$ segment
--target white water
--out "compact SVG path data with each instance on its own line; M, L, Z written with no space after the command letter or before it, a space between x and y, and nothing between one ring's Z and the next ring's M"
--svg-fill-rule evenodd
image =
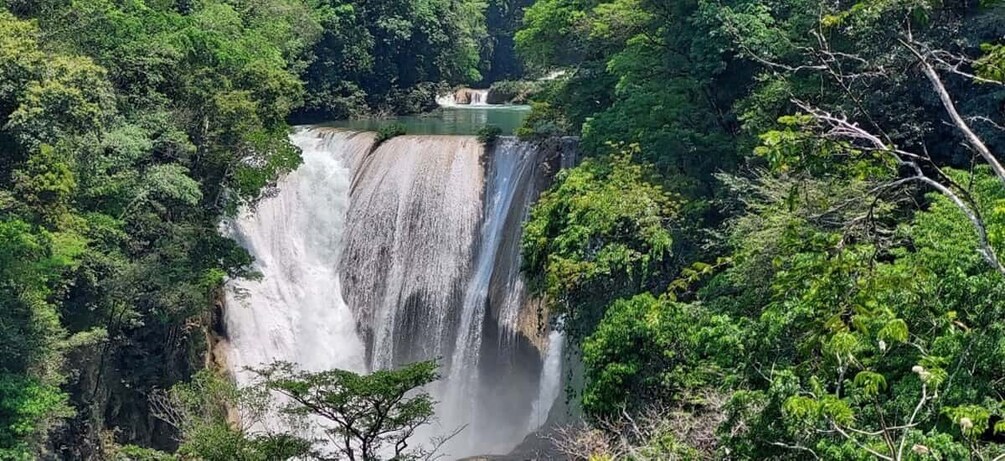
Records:
M481 216L481 195L483 187L483 170L480 162L481 146L474 137L450 136L400 136L383 143L356 171L346 234L346 250L342 256L341 265L347 300L369 345L369 361L373 369L387 368L418 360L449 356L453 344L459 292L469 276L476 243L474 239Z
M561 393L562 369L562 359L564 344L564 336L559 330L554 330L549 334L547 352L543 366L537 397L532 406L528 430L532 431L538 429L546 423L552 406Z
M468 445L484 444L487 432L493 431L498 434L499 430L491 426L496 422L482 416L484 409L478 402L487 397L480 394L479 371L483 331L491 280L497 267L498 253L507 228L506 223L511 213L522 214L522 210L515 210L513 204L520 191L517 186L534 171L536 166L533 147L526 143L521 143L513 139L502 139L494 150L490 163L490 178L485 190L486 202L480 237L480 246L473 275L465 290L456 342L453 353L446 395L451 396L452 406L446 409L445 420L465 421L472 425L466 436Z
M488 90L472 90L470 101L470 105L478 106L479 105L488 105L487 100Z
M442 107L454 107L477 106L488 106L487 99L488 93L488 89L473 89L463 88L444 95L437 96L436 100L437 104ZM458 95L461 95L461 100L459 100ZM467 99L466 101L462 99Z
M416 435L415 445L466 424L467 429L446 448L451 456L506 452L542 423L560 390L561 336L549 336L546 359L531 345L537 329L519 325L517 320L536 317L535 307L528 304L519 273L519 232L529 204L537 197L540 158L533 145L502 138L486 160L476 138L460 136L398 136L373 149L373 135L319 129L302 131L292 138L304 151L304 165L281 182L279 195L261 201L254 214L244 214L226 230L253 254L262 281L233 281L228 285L225 318L229 342L228 365L242 385L251 379L243 368L282 359L312 370L338 368L360 371L391 368L415 361L444 357L443 381L429 389L438 401L439 423Z
M322 139L315 132L302 131L292 138L303 150L304 164L281 182L279 195L261 200L253 214L246 211L225 230L255 257L255 267L264 276L259 280L235 280L228 283L225 321L229 346L227 362L239 384L247 384L253 376L243 368L256 367L277 360L294 362L309 370L339 368L364 372L363 345L356 333L352 313L343 301L337 265L342 246L350 180L349 171L342 166L341 158L367 148L373 140L367 136L352 136L348 133L333 133Z

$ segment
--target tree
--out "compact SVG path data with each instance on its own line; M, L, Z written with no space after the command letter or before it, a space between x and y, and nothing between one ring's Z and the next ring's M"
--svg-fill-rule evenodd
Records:
M433 421L433 399L419 388L437 380L436 364L430 361L412 364L397 370L381 370L365 375L343 370L311 372L297 370L291 363L278 362L256 371L266 388L277 392L292 400L283 411L289 415L320 418L325 423L322 427L323 434L336 449L335 456L343 456L350 460L375 461L382 459L387 454L393 454L390 459L403 460L430 457L447 438L436 439L431 450L420 447L410 447L409 443L418 428Z
M580 247L561 239L568 230L582 231L574 242L589 242L586 260L596 257L610 240L583 230L594 228L576 219L585 204L547 195L570 186L560 180L538 203L524 238L550 235L553 251L525 255L531 279L569 287L591 275L599 289L582 298L552 298L550 305L604 313L583 335L584 407L610 440L620 434L603 423L613 418L629 426L654 402L700 415L709 408L691 400L722 391L729 399L716 412L716 456L733 459L994 459L1003 455L1000 371L1002 265L995 251L1003 244L1001 152L1003 148L1000 6L965 2L865 1L831 3L815 1L635 2L650 7L629 8L630 1L541 0L527 12L517 47L537 67L567 67L570 77L532 114L534 127L563 123L580 136L588 156L611 139L637 141L657 174L650 180L682 195L681 210L703 210L694 231L695 251L679 251L682 233L674 233L674 258L685 258L656 275L590 269L555 271L558 263L582 262L571 254ZM578 190L601 190L610 177L579 177Z
M647 167L633 162L632 158L639 153L636 145L610 156L587 160L577 167L560 173L554 186L542 195L526 223L523 238L523 269L528 275L531 290L548 298L555 315L566 314L566 328L577 341L590 333L603 316L605 307L615 299L638 292L660 277L670 257L673 238L668 228L676 213L676 201L660 185L650 182L651 172Z
M47 299L52 295L51 282L74 263L80 248L79 241L48 233L36 233L32 226L20 220L0 219L0 308L5 313L0 325L0 403L0 459L30 459L38 453L47 432L72 413L66 403L67 395L61 391L62 346L67 333L60 324L57 307Z
M226 378L208 370L203 370L193 376L189 382L177 384L167 391L156 391L151 401L154 407L153 414L176 428L181 436L178 453L207 461L269 461L290 459L309 455L312 448L311 441L282 432L264 431L260 427L273 412L274 403L267 390L260 386L239 388Z
M307 103L301 115L310 119L355 117L371 112L413 113L434 108L436 92L446 89L440 84L454 84L475 82L481 79L479 72L480 51L486 35L484 11L486 6L482 0L428 0L414 1L392 0L376 3L357 0L324 0L319 9L324 33L312 51L316 57L303 75L307 90Z
M763 64L772 72L785 75L791 80L811 78L835 85L835 93L845 96L851 103L789 92L791 103L803 117L781 119L789 126L786 131L769 131L760 137L767 142L760 153L773 156L774 167L792 160L781 152L795 145L794 141L822 141L817 147L801 142L796 151L817 151L812 155L820 155L820 146L828 148L827 156L879 156L893 169L903 169L907 174L895 177L882 187L894 188L909 182L918 182L945 195L965 214L979 237L981 253L992 267L1005 275L1005 267L989 241L986 225L967 187L955 181L942 170L944 166L925 140L908 137L912 133L922 133L928 130L926 117L890 119L878 108L870 107L863 89L898 85L927 91L937 103L938 117L953 130L946 134L961 141L1005 183L1005 169L991 148L998 133L982 136L973 123L988 123L993 126L994 108L981 108L986 111L967 117L961 114L958 99L945 81L947 77L963 78L965 85L1004 85L996 71L1001 59L994 46L985 46L986 56L977 60L933 44L947 28L960 27L954 13L936 10L923 3L895 2L884 4L864 2L861 8L832 11L821 19L817 30L810 32L815 41L803 47L794 46L785 53L751 44L780 31L774 30L772 18L747 14L726 13L723 20L745 54ZM928 27L918 18L927 16L944 17L945 21ZM887 45L862 45L863 40L878 40ZM752 38L740 37L751 30L759 30ZM891 20L897 27L884 26ZM797 130L810 136L796 135Z

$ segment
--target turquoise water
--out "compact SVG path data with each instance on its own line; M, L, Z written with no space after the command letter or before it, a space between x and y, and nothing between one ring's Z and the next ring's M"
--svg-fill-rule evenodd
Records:
M381 119L367 119L347 120L331 122L324 125L363 131L375 131L385 126L397 123L404 125L408 134L453 135L475 135L482 128L490 125L499 127L505 135L512 135L529 113L529 106L506 106L445 107L428 114L403 116Z

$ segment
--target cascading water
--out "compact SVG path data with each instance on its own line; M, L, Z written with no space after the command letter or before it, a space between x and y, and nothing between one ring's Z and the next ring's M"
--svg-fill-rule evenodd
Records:
M262 281L234 281L229 286L225 319L230 343L229 365L243 384L248 378L239 369L278 359L295 362L308 369L342 368L360 371L397 367L418 360L441 359L443 380L429 389L438 401L439 426L417 435L417 441L467 426L446 448L450 456L506 452L542 422L561 385L550 371L562 340L539 327L536 306L524 292L519 272L519 236L526 211L546 182L542 156L533 145L504 137L488 152L471 136L398 136L375 146L373 134L316 129L299 132L292 140L304 150L304 164L281 183L279 195L262 200L254 214L247 215L229 226L229 232L255 256Z
M547 421L552 405L561 393L562 367L562 360L564 345L564 336L560 330L554 330L549 334L547 350L540 381L537 398L533 404L528 430L532 431L544 425Z
M368 347L368 360L373 369L390 367L414 361L449 356L455 338L457 309L464 285L469 277L481 209L482 180L481 147L475 138L456 136L399 136L384 143L364 161L354 176L346 235L346 248L341 261L346 300L353 309Z
M350 171L343 166L345 160L368 150L374 141L372 135L343 132L327 132L322 138L316 133L304 131L294 135L293 141L303 149L304 164L281 182L278 195L263 200L252 213L247 213L224 229L254 256L256 269L262 274L261 280L234 280L228 284L225 323L229 349L227 361L239 384L247 384L251 377L244 369L279 360L294 362L309 370L337 368L364 372L363 345L356 334L352 313L342 299L338 265L349 195Z
M470 105L487 105L488 90L473 90L470 97Z
M489 90L485 89L477 89L463 88L436 98L436 103L442 107L484 106L488 106L488 94Z
M471 430L466 434L469 444L485 444L487 433L501 433L497 418L484 418L487 409L479 403L490 397L482 392L483 388L480 384L479 364L482 353L483 329L492 278L497 266L498 254L507 230L507 221L511 214L522 215L522 210L514 209L514 203L519 197L521 191L518 186L525 185L536 169L536 150L532 145L509 138L498 141L490 156L489 181L485 190L485 204L478 252L473 274L466 288L463 300L457 337L451 361L446 395L452 396L452 406L446 409L445 419L449 421L467 421ZM503 326L511 330L517 326L514 322Z

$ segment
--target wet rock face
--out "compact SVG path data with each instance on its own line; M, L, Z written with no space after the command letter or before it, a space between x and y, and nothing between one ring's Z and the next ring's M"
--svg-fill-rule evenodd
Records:
M460 89L455 92L454 97L455 103L458 104L466 105L471 103L471 99L472 93L470 89L464 88L465 89Z
M486 104L487 94L488 96L488 90L482 90L467 88L461 88L454 92L454 103L460 105L475 105Z

